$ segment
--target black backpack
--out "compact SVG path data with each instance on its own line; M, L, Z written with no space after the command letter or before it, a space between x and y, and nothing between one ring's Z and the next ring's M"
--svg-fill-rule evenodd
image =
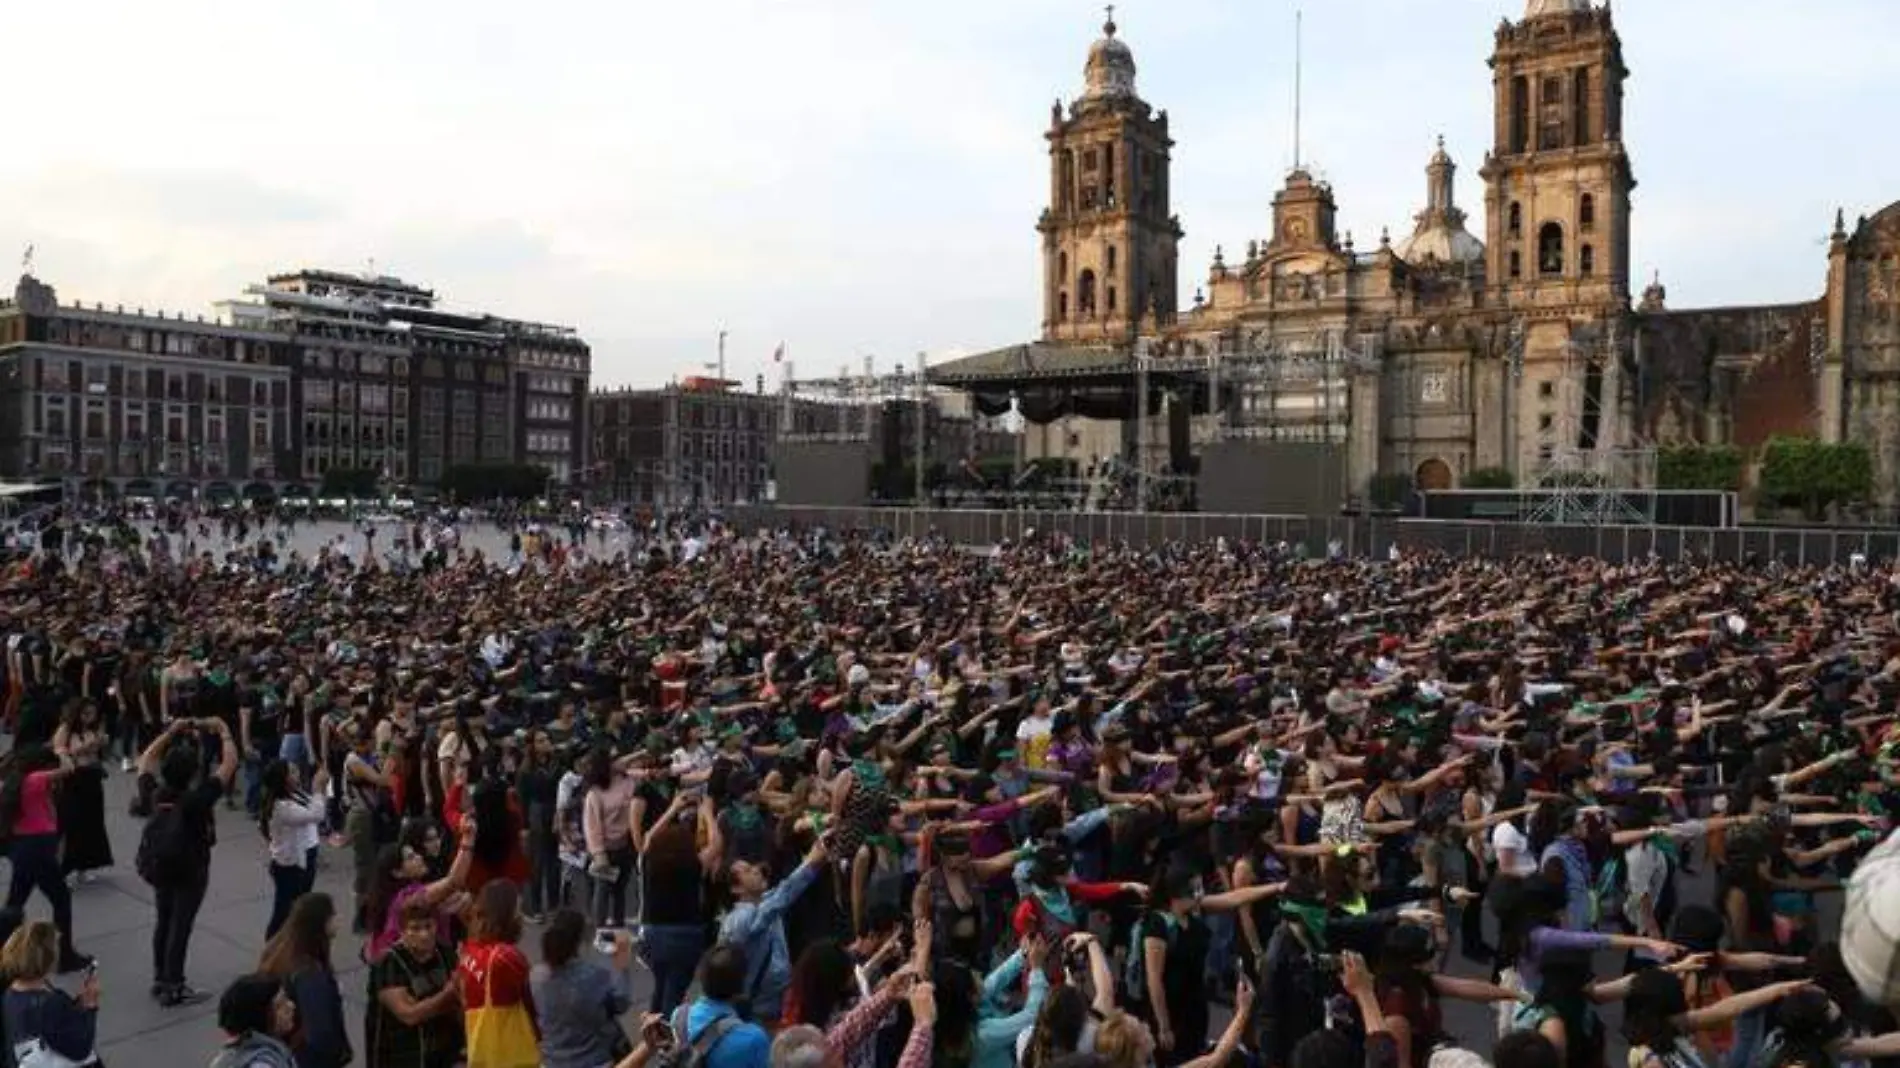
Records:
M155 887L175 885L188 879L194 870L194 862L203 848L202 838L196 838L183 806L175 802L164 802L155 805L143 829L135 860L136 871L147 884Z

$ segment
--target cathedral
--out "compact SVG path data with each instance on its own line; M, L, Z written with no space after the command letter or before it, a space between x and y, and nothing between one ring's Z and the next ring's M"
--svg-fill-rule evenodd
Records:
M1111 18L1088 52L1081 95L1049 116L1049 200L1039 219L1043 311L1040 339L936 367L932 380L976 393L979 411L1017 405L1028 414L1027 455L1094 463L1111 455L1181 469L1181 453L1233 438L1332 443L1341 457L1342 497L1360 497L1375 476L1402 476L1422 488L1454 488L1482 469L1507 469L1521 486L1569 474L1632 487L1652 479L1655 447L1688 443L1755 445L1778 433L1868 441L1884 499L1900 497L1900 203L1851 228L1836 218L1821 298L1775 305L1673 311L1659 279L1633 289L1629 250L1636 176L1623 136L1625 65L1611 10L1588 0L1529 0L1519 18L1500 21L1493 40L1493 139L1475 173L1482 206L1468 213L1459 201L1458 166L1441 141L1423 165L1422 206L1408 227L1354 243L1327 182L1296 165L1272 199L1271 233L1221 246L1184 300L1177 254L1183 228L1173 209L1168 119L1139 96L1134 53ZM1089 403L1143 373L1146 392L1176 382L1166 405Z

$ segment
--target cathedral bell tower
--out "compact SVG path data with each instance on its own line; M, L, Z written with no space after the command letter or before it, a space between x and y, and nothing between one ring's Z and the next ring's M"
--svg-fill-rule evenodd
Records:
M1172 144L1165 110L1156 115L1136 94L1133 52L1118 36L1111 5L1102 38L1091 47L1085 69L1085 91L1064 111L1059 100L1054 108L1049 131L1051 181L1050 200L1037 226L1042 238L1044 293L1043 338L1060 342L1125 342L1134 339L1143 324L1164 325L1173 320L1177 309L1177 250L1182 231L1170 211L1169 167Z
M1528 0L1524 19L1498 26L1493 57L1495 139L1481 173L1487 187L1487 279L1504 304L1543 306L1628 304L1630 195L1636 184L1622 138L1624 82L1628 75L1609 8L1595 6L1591 0Z

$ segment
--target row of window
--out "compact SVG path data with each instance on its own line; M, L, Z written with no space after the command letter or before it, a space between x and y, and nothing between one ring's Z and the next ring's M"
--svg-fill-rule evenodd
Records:
M529 392L534 392L567 395L573 393L573 379L556 375L545 375L531 374L526 377L526 387Z
M125 327L108 323L56 320L48 324L46 340L50 344L251 364L271 363L271 344L266 340ZM336 349L305 347L299 360L304 367L315 370L406 377L411 373L408 356ZM423 377L450 377L465 381L481 380L505 386L509 373L507 365L499 360L455 360L452 370L439 357L429 356L422 366ZM575 372L585 372L585 359L577 354L534 351L522 355L527 366ZM549 375L532 376L529 388L540 392L571 393L572 379ZM0 344L25 341L24 320L15 317L0 325Z
M1058 209L1067 212L1079 206L1083 211L1102 209L1112 210L1120 205L1116 144L1065 149L1057 162ZM1156 155L1137 147L1128 153L1129 183L1136 191L1137 210L1144 214L1152 213L1162 204L1161 181L1163 170Z
M324 371L336 370L341 372L368 375L382 375L392 373L399 377L406 377L409 373L409 362L407 357L399 356L392 357L377 353L334 352L322 349L307 349L303 355L303 364L308 369Z
M685 457L750 460L756 455L763 458L770 446L765 440L747 437L714 436L683 434L680 439L680 454Z
M1566 77L1559 74L1546 74L1538 80L1536 100L1533 104L1531 79L1520 74L1511 81L1508 138L1509 154L1521 154L1530 150L1533 140L1539 152L1591 144L1594 134L1613 137L1618 119L1614 99L1605 100L1603 129L1592 130L1592 77L1588 67L1577 67Z
M46 340L52 344L243 363L269 363L269 343L262 340L149 329L75 320L56 319L48 324Z
M1540 229L1536 254L1538 275L1545 277L1559 277L1566 273L1566 265L1563 229L1558 223L1545 223ZM1594 247L1586 242L1578 248L1577 271L1580 277L1593 277L1596 265ZM1524 272L1519 249L1511 249L1508 254L1507 269L1510 280L1519 280Z
M771 433L778 423L779 415L777 409L750 406L690 404L685 407L683 421L686 426L696 429L705 428L736 428ZM799 409L795 414L795 425L816 427L822 420L818 413Z
M571 419L573 412L572 401L545 399L532 399L527 406L527 418L531 420L565 422Z
M407 480L408 463L406 455L396 452L356 449L307 449L301 457L302 476L309 479L317 479L333 468L341 470L373 470L392 480L400 482Z
M580 355L575 353L540 350L528 350L520 354L520 361L525 365L531 367L542 367L560 370L573 371L585 371L585 359Z
M121 448L116 456L104 448L81 448L76 459L72 448L57 442L28 443L28 464L36 473L53 476L78 474L91 478L223 478L240 476L263 479L275 478L274 465L268 456L253 458L247 471L220 449L173 450L157 456Z
M1577 226L1580 233L1590 233L1594 231L1595 221L1595 210L1594 195L1585 192L1579 199L1577 209ZM1507 207L1506 236L1512 238L1521 237L1523 232L1523 213L1521 204L1513 200Z
M243 403L247 398L252 405L261 407L271 405L271 380L171 371L164 372L162 393L152 393L146 368L120 368L109 363L72 361L54 357L42 357L34 362L38 391L48 394L81 392L89 396L110 395L116 378L119 396L139 398L150 396L179 401L200 399L207 403Z
M46 397L31 408L30 426L32 434L55 438L69 438L76 430L87 440L104 440L116 435L120 440L142 441L162 428L164 441L183 444L192 441L192 423L184 406L168 404L161 418L154 418L143 407L123 406L116 417L104 400L89 400L80 408L59 397ZM221 409L200 409L200 438L217 444L226 441L226 425L244 426L245 419L241 412L228 413ZM255 411L250 417L253 445L268 448L271 438L271 417L269 413Z
M566 432L532 431L527 434L527 451L532 454L554 453L565 454L571 450L572 436Z
M363 444L374 448L391 447L400 449L406 447L408 430L405 424L397 423L387 427L380 423L356 425L346 422L333 423L328 420L306 417L303 424L305 446L339 443L345 445Z
M408 409L408 391L406 387L391 387L380 384L367 384L340 383L317 379L306 379L302 386L302 401L305 408L338 408L346 411L354 409L375 413L391 412L406 413Z

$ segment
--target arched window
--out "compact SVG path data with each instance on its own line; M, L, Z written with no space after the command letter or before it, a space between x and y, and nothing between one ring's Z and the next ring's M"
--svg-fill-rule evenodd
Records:
M1588 244L1580 245L1579 256L1579 270L1581 275L1586 276L1592 275L1594 271L1594 251L1592 246Z
M1594 199L1593 195L1587 193L1582 195L1579 203L1578 218L1580 230L1584 232L1592 231L1595 222Z
M1509 254L1509 265L1508 272L1511 279L1519 279L1522 273L1521 256L1520 252L1516 250L1512 250Z
M1555 222L1547 222L1540 228L1538 242L1538 269L1542 275L1556 275L1564 272L1564 236L1560 225Z
M1069 294L1065 291L1061 291L1058 296L1058 321L1067 321L1069 317Z
M1078 282L1078 314L1085 318L1094 316L1096 308L1096 276L1092 269L1085 269L1081 272Z
M1115 245L1110 244L1106 246L1106 270L1109 275L1113 276L1117 269L1117 250Z
M1514 238L1522 235L1522 214L1521 205L1514 200L1509 206L1507 216L1507 235Z
M1069 272L1069 260L1066 251L1058 252L1058 257L1057 274L1058 278L1067 279Z

